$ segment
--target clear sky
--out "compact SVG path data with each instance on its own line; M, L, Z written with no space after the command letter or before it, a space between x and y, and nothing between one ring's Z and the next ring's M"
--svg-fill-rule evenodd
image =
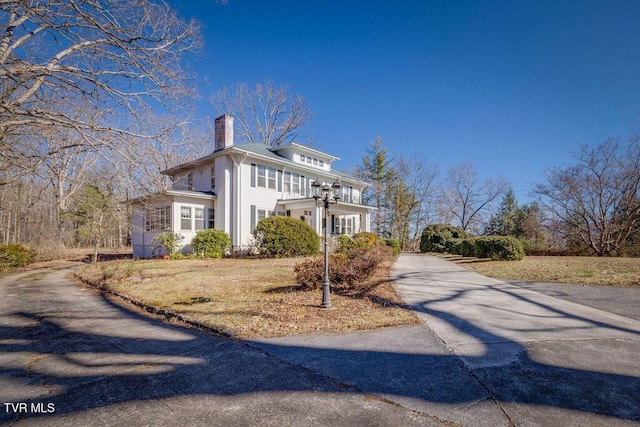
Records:
M227 5L212 0L168 0L186 17L194 17L203 22L205 41L204 53L192 64L207 83L202 85L202 113L213 114L213 107L205 101L216 90L237 82L257 83L266 80L290 84L292 91L305 97L315 115L312 132L317 148L342 158L335 166L347 171L360 162L368 145L380 135L392 155L419 156L440 166L442 173L450 166L470 160L483 176L503 176L510 180L520 202L526 201L531 184L543 181L545 169L570 162L569 152L583 144L596 144L611 136L625 136L640 128L640 0L507 0L503 1L457 0L228 0Z

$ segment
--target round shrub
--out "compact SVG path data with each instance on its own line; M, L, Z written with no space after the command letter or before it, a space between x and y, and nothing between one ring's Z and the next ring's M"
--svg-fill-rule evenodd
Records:
M423 231L420 242L420 249L421 253L432 252L442 253L451 251L456 243L454 242L449 242L453 239L464 239L469 237L468 233L459 227L446 224L433 224L426 227Z
M393 254L395 255L399 255L402 251L402 249L398 240L396 239L390 238L386 238L388 239L384 239L384 241L385 245L391 247L393 250Z
M522 260L526 254L520 241L513 237L509 236L484 236L475 239L476 249L476 256L482 258L489 258L493 260Z
M231 240L228 234L221 230L215 229L205 229L197 232L196 236L192 239L191 244L194 251L197 255L201 255L207 258L220 258L231 248Z
M303 221L294 218L281 216L272 216L263 219L258 223L253 233L256 239L257 248L261 255L272 257L283 257L313 255L319 252L320 244L320 239L316 231Z

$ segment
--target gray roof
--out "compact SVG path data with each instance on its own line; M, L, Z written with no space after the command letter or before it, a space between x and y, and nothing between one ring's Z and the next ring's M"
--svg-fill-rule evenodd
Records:
M270 159L276 162L288 164L297 168L303 168L312 171L322 172L323 176L327 174L336 176L338 178L358 182L367 185L367 183L352 176L344 172L333 169L329 171L320 170L306 167L274 152L275 148L271 148L261 143L247 143L231 146L214 152L208 155L192 161L181 164L161 172L164 174L169 175L198 166L200 164L205 163L222 154L234 151L242 151L251 154ZM329 156L335 158L334 156Z

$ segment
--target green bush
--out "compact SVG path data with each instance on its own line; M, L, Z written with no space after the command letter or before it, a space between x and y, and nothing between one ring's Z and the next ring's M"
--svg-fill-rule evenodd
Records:
M459 244L457 248L457 254L458 254L464 257L477 257L476 238L467 238L462 240Z
M482 258L489 258L493 260L522 260L526 254L520 241L513 237L509 236L483 236L475 239L476 252L476 256Z
M460 238L451 238L445 242L445 252L452 254L459 255L460 255L459 249L459 245L461 244L464 239Z
M176 252L184 239L184 237L178 233L172 232L164 232L156 235L152 239L154 246L152 250L154 257L158 257L165 254L170 255Z
M393 250L394 255L399 255L402 251L402 249L398 240L396 239L390 238L386 238L388 239L384 239L385 245L391 247Z
M35 250L23 245L0 245L0 271L23 267L35 261L37 254Z
M422 253L431 252L443 253L452 251L457 241L451 242L452 239L464 239L469 237L468 233L459 227L445 224L433 224L426 227L423 231L420 242L420 250Z
M270 257L283 257L313 255L318 253L320 245L320 239L317 233L307 224L303 221L294 218L281 216L272 216L261 220L257 225L254 234L258 251L262 255Z
M231 240L228 234L221 230L215 229L207 229L198 231L192 240L191 245L196 255L201 255L207 258L220 258L231 248Z
M333 291L340 293L363 290L367 285L366 280L374 274L382 263L392 257L392 248L387 246L376 246L366 249L362 248L350 250L348 254L341 253L331 254L329 260L329 278ZM296 280L306 289L321 289L324 275L324 261L322 256L317 258L309 259L297 264L294 268Z

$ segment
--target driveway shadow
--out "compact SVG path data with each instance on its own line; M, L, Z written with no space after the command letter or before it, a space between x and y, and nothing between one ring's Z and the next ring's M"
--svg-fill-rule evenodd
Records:
M26 310L23 303L20 310L3 313L0 317L0 397L3 403L29 402L44 408L53 403L56 417L101 408L116 408L123 404L178 397L197 398L202 396L241 397L265 395L267 400L276 399L284 393L338 394L347 395L368 393L403 402L403 406L427 412L430 405L469 405L488 400L503 403L575 411L640 422L640 380L635 373L624 375L568 368L537 362L521 344L481 328L468 320L433 307L441 300L428 300L412 306L415 310L435 317L465 332L486 345L486 352L477 359L485 360L488 352L499 351L496 343L518 348L518 357L506 366L468 368L474 365L474 356L466 356L464 364L458 356L446 351L427 353L402 350L390 351L338 347L324 348L314 346L257 342L243 342L156 321L102 297L92 295L99 300L95 310ZM17 414L0 408L0 423L49 417L49 413L32 412ZM462 293L447 297L455 301ZM560 317L572 314L555 311ZM616 327L596 322L599 327ZM296 408L303 412L310 408Z

